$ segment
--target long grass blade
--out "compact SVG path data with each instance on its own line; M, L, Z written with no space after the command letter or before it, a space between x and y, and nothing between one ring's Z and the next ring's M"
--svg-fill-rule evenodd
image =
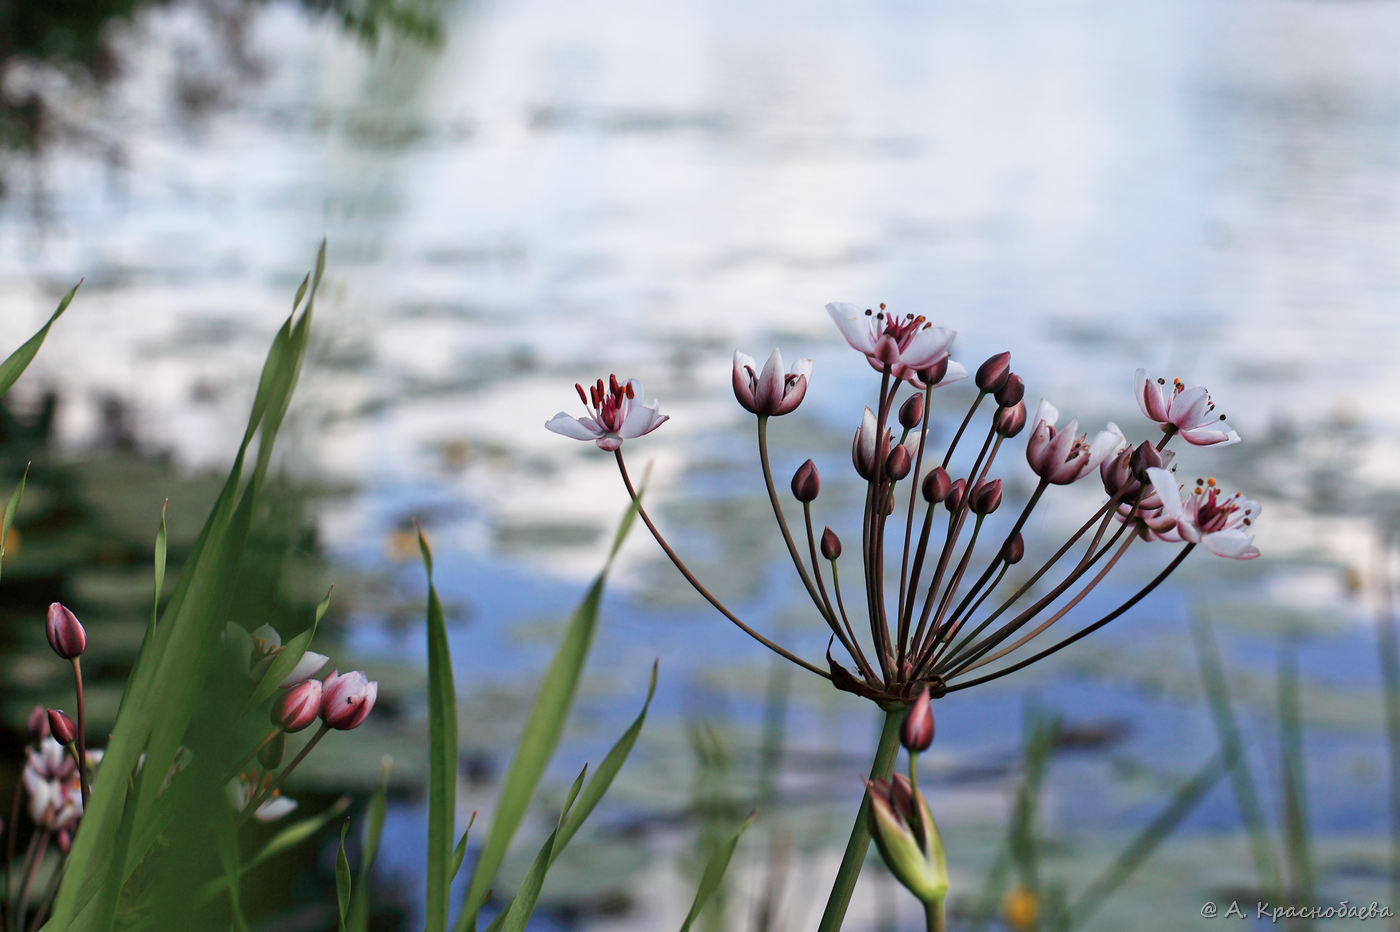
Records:
M346 932L347 920L352 892L352 876L345 848L345 841L351 820L347 818L343 822L340 834L335 869L338 916L340 932Z
M576 609L543 678L516 749L515 756L504 779L488 836L475 866L462 909L454 928L458 932L475 928L477 914L484 903L493 880L562 733L597 627L605 581L622 543L638 512L633 504L624 515L603 568Z
M1280 651L1277 686L1280 735L1280 762L1283 781L1284 830L1292 883L1292 893L1297 903L1314 903L1314 877L1306 801L1306 781L1298 693L1298 674L1295 648L1291 644Z
M556 849L562 828L580 793L587 770L586 765L576 778L568 794L555 829L539 849L514 897L488 928L489 932L523 932L534 910L548 870L556 855Z
M1255 781L1246 756L1217 642L1209 618L1199 613L1193 613L1191 627L1202 681L1224 759L1229 766L1232 790L1249 838L1252 857L1261 883L1266 891L1278 892L1283 890L1282 875L1276 859L1266 817L1255 790Z
M387 811L388 781L393 759L386 755L382 760L380 785L369 802L358 872L354 886L346 925L350 932L367 932L369 925L369 887L374 863L377 858Z
M427 630L429 723L429 807L427 833L426 928L431 932L445 932L449 919L455 813L456 773L458 740L455 691L449 646L442 607L433 582L433 558L427 541L420 529L418 541L428 581Z
M755 814L751 812L744 820L732 837L713 852L704 869L689 911L681 927L680 932L688 932L711 896L720 884L741 836L753 821Z
M5 544L7 540L21 501L29 468L27 463L24 473L6 505L3 514L0 518L0 566L2 566L5 553Z
M464 860L471 829L475 821L477 813L474 811L469 818L468 824L457 844L453 852L453 860L451 874L451 878L455 879Z
M21 375L37 354L55 321L66 311L81 284L81 280L66 293L46 323L30 338L0 364L0 396L3 396Z
M1378 652L1381 671L1389 761L1389 792L1391 851L1392 903L1400 903L1400 617L1396 611L1394 599L1395 588L1391 570L1394 548L1394 540L1383 540L1378 551L1380 566L1377 575L1381 593L1380 613L1377 620Z

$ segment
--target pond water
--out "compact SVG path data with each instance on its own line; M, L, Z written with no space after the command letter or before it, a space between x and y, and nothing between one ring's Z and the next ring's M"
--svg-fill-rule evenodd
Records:
M1133 437L1149 436L1130 394L1135 367L1208 385L1246 442L1224 450L1186 450L1178 461L1261 500L1260 560L1238 566L1195 555L1164 589L1096 638L1028 671L940 703L934 771L959 882L975 889L1004 819L1026 709L1061 712L1073 726L1125 728L1108 750L1057 759L1048 784L1044 830L1072 854L1057 867L1080 886L1215 748L1186 621L1204 612L1217 624L1270 811L1278 782L1272 679L1280 653L1296 651L1303 672L1310 817L1329 894L1383 900L1386 775L1369 574L1379 534L1400 510L1400 409L1393 407L1400 331L1400 4L1327 2L991 3L478 0L444 8L441 49L392 40L371 51L326 22L276 4L249 14L237 53L189 6L147 12L114 33L123 73L100 90L51 81L58 133L37 157L6 155L0 217L0 345L17 345L77 278L84 288L20 388L62 392L57 433L70 450L92 449L110 397L129 404L135 432L192 471L229 460L266 345L323 235L330 264L312 353L279 457L286 470L343 490L316 515L319 535L353 591L339 632L348 655L410 671L422 664L421 573L402 533L416 515L433 538L464 701L463 743L497 770L513 702L543 666L550 638L596 568L625 500L610 457L542 430L546 418L578 405L571 386L612 371L642 379L671 422L631 448L634 468L653 462L649 499L677 545L739 611L817 660L825 647L768 516L748 420L728 389L732 349L814 358L813 384L801 411L773 427L779 474L813 455L830 489L842 485L850 435L876 384L821 311L826 301L885 302L960 331L953 355L970 365L1007 348L1029 391L1092 424L1114 419ZM596 930L676 927L690 881L675 872L696 822L685 815L697 776L686 724L703 718L752 748L770 675L768 659L688 591L642 532L624 546L574 732L555 777L605 748L639 706L652 657L662 664L655 714L609 824L648 839L595 856L637 873L626 910L559 895L544 922ZM790 891L824 883L855 802L875 723L862 701L795 679L782 788L797 822ZM1232 795L1220 784L1099 925L1182 929L1214 889L1251 882ZM422 809L396 806L382 863L413 899L421 857ZM1046 543L1097 504L1095 489L1074 489L1048 500L1032 530ZM1138 553L1088 610L1128 595L1161 564ZM858 501L824 491L825 518L851 539ZM934 420L947 437L967 397L951 387ZM1022 495L1030 486L1018 452L1000 465ZM463 814L493 799L490 781L471 785ZM879 915L873 896L858 903L860 923Z

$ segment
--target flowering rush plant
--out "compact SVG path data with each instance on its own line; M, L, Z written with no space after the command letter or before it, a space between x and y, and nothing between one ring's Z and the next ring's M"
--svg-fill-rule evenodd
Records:
M733 356L732 385L738 403L756 418L759 463L779 531L801 583L830 636L824 663L802 657L743 621L691 572L644 509L628 472L622 444L653 431L667 420L655 402L644 404L641 382L611 377L577 389L589 413L581 419L560 412L545 427L613 453L626 491L658 545L695 590L751 638L837 687L877 702L887 715L870 780L886 798L904 712L925 691L934 699L999 678L1052 655L1116 619L1158 587L1198 546L1219 557L1244 561L1259 556L1248 530L1260 506L1238 492L1228 493L1212 478L1199 478L1184 491L1172 472L1173 440L1200 447L1234 444L1240 439L1205 389L1135 372L1136 404L1157 435L1134 443L1112 422L1091 435L1043 398L1028 417L1025 385L1006 351L990 357L971 374L972 401L941 454L934 446L930 423L934 391L969 380L969 371L949 356L955 333L918 316L834 302L825 309L849 345L863 355L880 380L873 405L864 409L852 441L852 467L865 488L857 551L865 600L845 597L838 568L854 556L829 525L818 532L812 511L822 485L811 458L797 467L789 486L803 519L795 534L773 478L767 435L769 420L795 411L810 388L811 362L804 358L788 369L776 348L762 366L741 351ZM1066 540L1030 563L1037 568L1020 582L1003 584L1011 568L1030 557L1023 530L1033 510L1052 489L1085 480L1101 482L1105 499ZM1080 619L1080 604L1134 546L1163 546L1163 568L1115 607L1098 618ZM869 841L866 797L820 928L839 928ZM1034 487L1011 521L987 519L1003 508L1005 453L1023 435L1024 465L1035 477ZM1052 627L1069 616L1079 627L1057 638L1047 637Z

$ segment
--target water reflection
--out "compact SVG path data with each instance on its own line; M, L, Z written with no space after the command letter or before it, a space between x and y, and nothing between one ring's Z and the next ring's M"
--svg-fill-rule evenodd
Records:
M821 308L827 300L887 301L960 330L959 356L971 362L1010 347L1030 387L1088 421L1134 421L1130 376L1136 365L1209 384L1247 442L1225 451L1192 452L1188 465L1262 498L1261 561L1245 570L1191 561L1164 597L1027 677L941 709L939 745L951 770L1006 756L1017 742L1023 694L1095 725L1126 720L1133 726L1114 754L1085 757L1052 779L1051 819L1098 838L1142 818L1144 789L1121 769L1182 772L1212 751L1184 618L1209 601L1246 695L1257 696L1260 758L1273 752L1266 727L1276 634L1296 634L1326 734L1312 734L1310 751L1356 766L1312 768L1315 824L1345 846L1380 818L1378 719L1368 617L1344 570L1364 569L1377 512L1399 511L1396 382L1400 154L1399 5L1260 1L1134 5L749 3L526 2L451 6L440 53L408 42L370 54L330 23L273 5L247 17L244 41L264 73L220 88L222 105L191 123L160 87L180 58L182 9L141 16L128 36L128 69L76 117L93 138L122 140L122 160L111 168L80 143L56 143L0 204L0 340L12 344L33 328L58 283L87 275L83 297L27 378L31 402L48 385L74 399L53 420L63 445L81 450L104 425L101 397L129 403L133 426L189 466L227 460L263 349L315 239L331 237L331 280L284 462L296 472L355 484L355 495L318 515L324 540L350 573L380 573L410 515L426 518L460 614L452 646L480 696L507 696L598 561L600 543L624 502L609 459L547 435L540 424L569 401L569 385L610 368L641 377L674 419L636 449L655 461L652 501L699 573L722 578L744 614L805 633L813 656L823 648L766 522L749 429L728 393L731 349L815 357L815 381L799 418L773 437L779 472L813 454L827 476L840 476L870 372L841 345ZM683 591L644 540L630 542L600 644L594 713L617 714L656 654L664 659L650 764L676 753L687 690L730 696L739 733L756 730L764 662ZM355 609L351 643L412 668L422 653L414 618L422 586L410 553ZM814 690L798 691L792 713L795 751L843 751L869 741L863 710ZM999 786L949 787L950 819L970 838L1001 819ZM1173 855L1187 865L1215 833L1236 827L1225 795L1211 799ZM820 780L835 836L858 768L841 759ZM622 808L683 805L652 769ZM419 826L405 814L389 866L413 877ZM614 923L646 929L686 897L674 889ZM512 721L483 714L471 753L484 753ZM1068 494L1047 507L1046 537L1088 500ZM580 732L570 761L607 744L609 728ZM833 525L859 505L830 497ZM814 841L803 868L820 875Z

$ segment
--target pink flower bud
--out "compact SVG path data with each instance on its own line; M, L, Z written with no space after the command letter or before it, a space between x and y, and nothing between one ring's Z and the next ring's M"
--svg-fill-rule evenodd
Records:
M951 482L946 470L941 467L936 467L925 476L922 485L922 494L925 501L930 503L941 502L947 495L950 488Z
M366 718L373 706L377 697L377 682L368 681L361 671L352 671L343 675L333 673L323 681L321 705L321 718L326 725L337 730L348 730L359 726Z
M920 753L930 746L934 738L935 728L931 705L929 688L925 686L907 712L900 730L900 739L904 748L911 753Z
M791 487L794 497L800 502L809 503L817 498L820 490L820 480L818 472L813 461L809 458L796 471L791 481Z
M898 413L898 421L903 428L911 430L921 423L924 412L924 396L920 394L913 394L901 406Z
M266 770L270 771L275 769L281 764L285 750L285 731L280 731L259 749L257 756L260 765Z
M949 368L950 358L946 352L927 367L916 370L916 377L920 385L926 386L939 384L946 376ZM961 374L958 378L965 378L966 372L959 367Z
M1015 437L1024 427L1026 422L1026 410L1024 401L1020 401L1009 407L1003 407L999 409L994 417L994 426L998 434L1005 438Z
M832 560L838 559L842 551L842 546L840 541L836 534L828 527L825 527L820 542L820 552L825 559Z
M950 512L956 512L961 505L966 485L966 480L961 478L952 482L943 501Z
M47 716L51 735L58 743L65 746L75 741L77 733L76 725L66 713L58 709L48 709Z
M70 830L66 828L59 831L56 837L57 846L62 854L66 855L71 851L72 843L72 834Z
M1023 400L1025 388L1025 384L1022 378L1018 375L1011 373L1006 381L994 394L996 402L1003 408L1012 407Z
M900 480L908 475L912 467L912 461L908 450L902 444L896 446L890 451L885 464L886 473L891 480Z
M86 643L85 631L73 613L60 603L54 602L49 606L46 623L46 633L51 647L60 657L71 660L81 655L85 649Z
M1021 533L1017 533L1015 537L1007 544L1002 553L1003 558L1009 565L1013 565L1019 562L1024 557L1025 549L1024 539Z
M307 727L315 721L321 710L324 690L322 680L308 679L287 690L278 704L273 709L272 722L288 732L297 732Z
M970 495L969 502L969 509L978 515L985 515L995 511L1001 502L1002 494L1002 484L1001 479L979 482L973 489Z
M975 381L980 391L994 393L1004 386L1010 375L1010 352L1002 352L987 359L978 369L975 375Z
M34 743L40 743L51 735L47 711L42 705L36 705L29 715L27 722L27 733L30 741Z

